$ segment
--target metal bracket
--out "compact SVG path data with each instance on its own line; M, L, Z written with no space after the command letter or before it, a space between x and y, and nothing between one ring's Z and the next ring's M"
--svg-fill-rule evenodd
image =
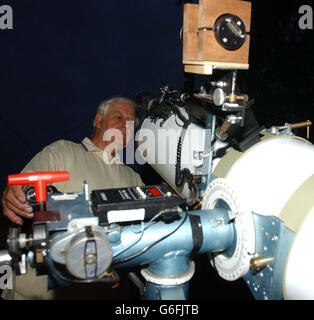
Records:
M256 248L254 253L252 253L251 266L250 271L243 277L249 287L255 299L260 300L279 300L283 299L283 295L282 282L285 263L294 235L294 234L286 228L284 222L275 216L264 216L256 214L253 214L256 238Z

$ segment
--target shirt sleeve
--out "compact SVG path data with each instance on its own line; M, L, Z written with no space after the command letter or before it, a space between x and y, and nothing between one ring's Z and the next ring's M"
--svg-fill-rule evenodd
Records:
M56 143L53 143L45 148L34 156L29 162L23 169L21 172L24 173L40 171L60 171L65 170L64 165L65 167L65 163L63 159L63 154L59 151Z

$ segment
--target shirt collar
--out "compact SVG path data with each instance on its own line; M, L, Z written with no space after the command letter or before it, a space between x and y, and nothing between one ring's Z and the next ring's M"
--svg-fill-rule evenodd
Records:
M109 160L108 155L105 151L99 148L87 137L85 137L81 142L82 145L87 152L96 152L101 156L105 163L110 164L122 164L120 157L118 153L116 153L116 155Z
M81 143L86 150L86 151L91 152L103 152L103 150L99 148L87 137L85 137L81 142Z

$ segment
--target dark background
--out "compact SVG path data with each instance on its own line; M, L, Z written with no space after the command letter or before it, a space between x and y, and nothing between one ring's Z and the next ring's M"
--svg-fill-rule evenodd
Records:
M171 0L136 0L113 1L103 0L83 1L37 0L1 1L0 5L7 4L13 8L13 30L0 30L0 102L0 146L1 150L0 187L1 193L5 187L8 174L18 173L31 158L45 146L59 139L66 139L78 142L91 133L92 123L97 106L101 101L114 95L122 95L133 99L138 91L147 90L157 95L161 84L168 83L177 89L183 88L184 73L182 62L182 48L179 35L182 25L183 1ZM296 121L313 120L314 103L313 92L314 79L313 72L313 30L301 30L298 25L299 17L298 10L301 5L310 4L306 1L281 1L253 0L250 58L250 70L240 71L238 83L242 92L248 93L256 101L253 109L260 123L267 127ZM211 272L207 257L199 257L198 270L191 284L192 297L203 299L250 299L251 296L241 282L227 283ZM144 166L134 168L141 173L144 182L159 182L159 177L148 168ZM5 229L8 222L1 216L1 229ZM299 129L299 134L305 137L305 129ZM204 77L198 76L197 82L204 82ZM1 244L5 238L5 230L1 234ZM205 291L199 290L200 282ZM313 143L313 133L310 139Z

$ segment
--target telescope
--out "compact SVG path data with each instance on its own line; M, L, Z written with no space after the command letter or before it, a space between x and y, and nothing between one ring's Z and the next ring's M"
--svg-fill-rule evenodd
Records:
M242 278L256 300L314 299L314 276L309 267L314 263L314 258L311 252L314 239L314 147L308 140L311 120L268 127L259 124L253 112L254 99L241 92L237 84L238 72L248 69L251 7L249 1L229 0L203 0L198 4L184 4L183 46L183 62L186 73L208 77L207 85L191 90L172 88L170 84L161 85L159 95L155 96L146 91L139 92L136 96L137 105L146 112L135 138L138 145L136 156L149 164L163 179L162 183L148 186L93 190L82 180L82 192L61 193L57 189L57 182L69 179L69 172L35 172L8 176L8 184L28 185L24 190L28 203L34 207L34 215L29 232L24 232L19 228L10 228L7 240L8 247L0 252L0 265L10 265L18 276L28 273L29 265L39 275L48 275L48 288L53 288L82 283L109 283L114 286L119 280L119 270L139 267L144 281L142 293L146 300L189 300L189 283L195 272L195 256L208 253L210 264L222 279L231 282ZM294 130L300 128L307 129L307 139L296 135ZM225 76L215 79L210 77L222 69Z

